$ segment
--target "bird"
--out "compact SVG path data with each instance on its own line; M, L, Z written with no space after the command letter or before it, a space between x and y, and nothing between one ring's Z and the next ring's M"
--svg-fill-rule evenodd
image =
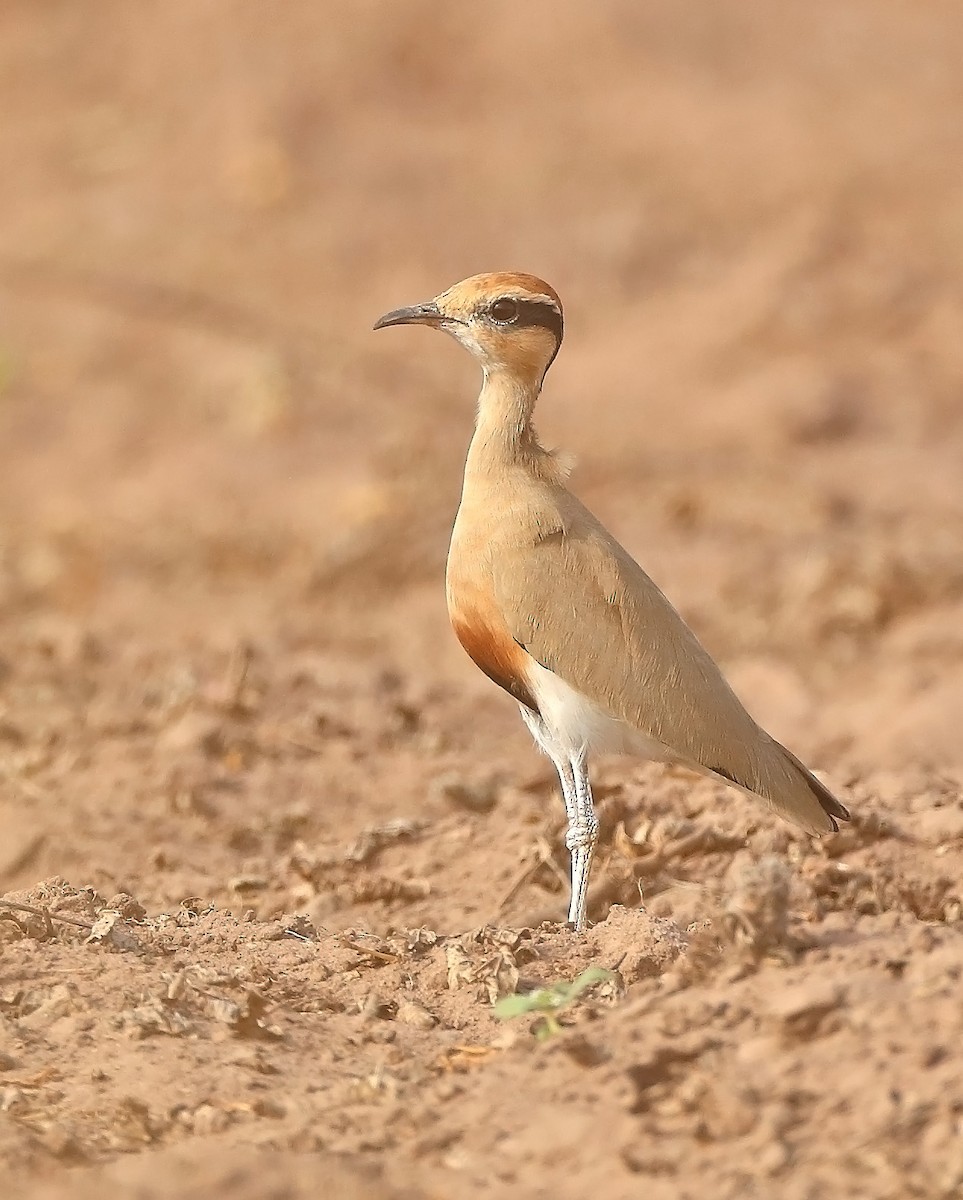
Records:
M586 930L589 880L599 833L589 777L589 755L615 753L688 768L760 800L813 836L833 831L851 815L830 790L750 716L719 668L665 595L614 537L566 486L568 468L557 452L542 447L533 424L533 411L563 339L563 308L556 290L536 276L518 272L493 272L468 277L428 301L387 312L373 326L424 325L449 333L481 363L482 383L445 570L448 612L457 640L478 667L514 699L538 747L551 759L558 774L567 822L565 841L571 860L571 891L567 922L579 934Z

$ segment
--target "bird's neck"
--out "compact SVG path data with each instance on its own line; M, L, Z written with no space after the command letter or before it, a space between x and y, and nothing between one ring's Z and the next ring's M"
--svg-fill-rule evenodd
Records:
M487 370L479 397L475 430L469 451L466 471L475 474L483 474L515 464L535 465L546 453L540 445L532 423L532 414L540 389L540 384L503 372Z

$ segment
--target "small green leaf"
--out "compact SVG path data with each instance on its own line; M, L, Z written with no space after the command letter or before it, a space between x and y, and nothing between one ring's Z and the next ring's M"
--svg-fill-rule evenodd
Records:
M562 982L524 994L517 994L499 999L494 1006L494 1014L499 1019L508 1020L534 1013L540 1014L545 1022L536 1029L536 1036L541 1039L551 1036L561 1028L552 1013L566 1007L590 987L613 978L613 973L600 967L589 967L570 983Z
M533 994L516 994L500 998L494 1005L494 1014L498 1019L507 1020L515 1018L537 1010L532 1001Z

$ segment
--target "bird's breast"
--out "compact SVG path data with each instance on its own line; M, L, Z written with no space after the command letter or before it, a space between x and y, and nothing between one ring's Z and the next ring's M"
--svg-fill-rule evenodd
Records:
M458 641L475 664L494 682L527 707L536 712L538 708L529 683L531 660L524 648L513 638L489 591L479 584L450 575L448 582L448 607L451 624Z

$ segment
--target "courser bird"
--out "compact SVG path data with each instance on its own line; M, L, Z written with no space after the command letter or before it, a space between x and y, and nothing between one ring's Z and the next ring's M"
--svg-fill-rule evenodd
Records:
M571 857L571 897L568 919L578 933L586 928L588 883L599 830L588 775L589 752L630 754L663 763L682 765L754 796L813 835L835 830L849 812L800 761L752 720L717 666L659 588L564 484L567 472L555 454L542 447L532 424L533 409L563 337L563 312L558 294L541 279L522 273L488 273L465 279L430 301L386 313L373 328L419 323L446 331L467 348L483 367L483 381L447 563L447 598L451 624L460 643L480 669L517 701L523 720L558 772L568 823L565 841Z

